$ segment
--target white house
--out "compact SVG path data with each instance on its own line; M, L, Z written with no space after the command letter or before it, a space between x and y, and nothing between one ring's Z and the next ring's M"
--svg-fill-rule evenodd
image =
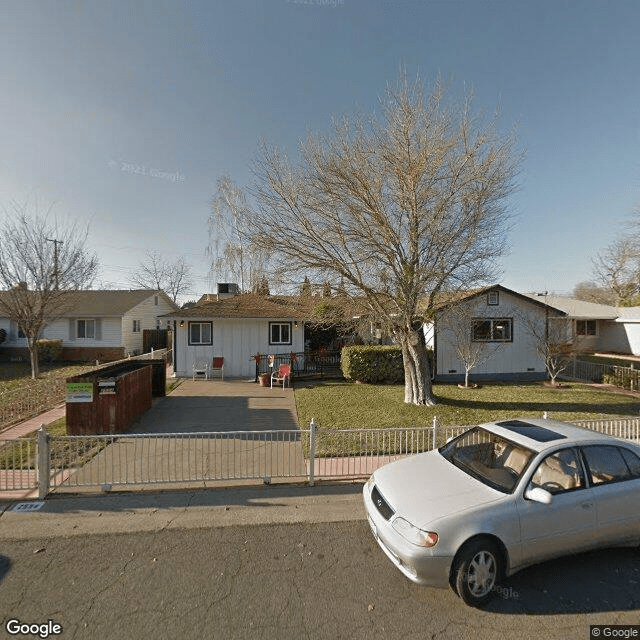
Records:
M144 330L167 329L167 320L161 318L164 314L177 310L178 306L162 291L145 289L141 290L88 290L69 293L70 300L67 311L59 318L45 325L41 338L63 341L62 359L85 361L99 360L104 361L114 360L142 352ZM28 358L27 341L14 321L0 315L0 329L4 330L5 339L0 344L0 359L19 358Z
M515 292L499 285L494 285L459 297L442 305L437 313L435 324L426 328L425 334L429 345L434 349L435 378L440 381L461 380L465 373L465 364L460 355L461 348L467 351L478 362L471 372L473 380L491 379L510 380L529 380L544 379L547 375L544 361L537 349L535 334L544 335L546 323L567 316L563 311L553 307L541 300Z
M294 352L299 353L304 351L304 320L309 317L308 305L291 297L266 296L251 293L226 296L209 296L208 300L188 309L168 314L163 320L170 320L174 333L174 371L177 376L191 376L195 363L211 363L214 357L224 357L224 377L253 377L256 372L254 354L286 355Z

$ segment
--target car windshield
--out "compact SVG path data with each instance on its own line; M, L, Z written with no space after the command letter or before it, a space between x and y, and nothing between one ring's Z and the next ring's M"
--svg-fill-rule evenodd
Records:
M534 452L510 441L496 434L479 427L475 427L438 449L442 456L457 467L485 484L502 492L509 493L513 491L533 456Z

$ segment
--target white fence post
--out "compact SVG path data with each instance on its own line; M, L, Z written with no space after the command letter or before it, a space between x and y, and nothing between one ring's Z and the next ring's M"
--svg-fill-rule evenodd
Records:
M317 423L313 417L310 424L310 450L309 483L310 486L314 486L315 476L315 464L317 441Z
M43 423L37 433L37 467L38 489L38 495L39 499L43 499L48 495L50 484L50 437L45 428Z
M437 441L438 425L438 421L436 416L433 417L432 436L432 445L431 449L434 450L437 448Z

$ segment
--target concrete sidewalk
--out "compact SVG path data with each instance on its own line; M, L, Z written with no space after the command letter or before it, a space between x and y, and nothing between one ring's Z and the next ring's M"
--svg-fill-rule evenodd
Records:
M66 410L66 405L63 403L50 410L30 419L8 427L0 431L0 441L26 437L39 429L43 424L47 425L65 416Z
M0 539L40 539L110 533L128 533L136 531L158 531L166 529L188 529L282 523L309 523L365 520L361 483L340 484L323 484L313 487L294 485L285 485L178 491L133 493L86 496L50 495L37 511L14 511L15 506L10 503L0 504Z

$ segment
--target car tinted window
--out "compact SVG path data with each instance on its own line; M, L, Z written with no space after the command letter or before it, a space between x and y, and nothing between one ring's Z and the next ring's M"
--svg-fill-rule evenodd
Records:
M622 456L621 450L614 446L602 445L604 446L596 445L582 448L589 471L591 483L595 485L623 480L627 479L631 477L628 466Z
M442 455L453 464L470 475L493 488L509 493L513 491L533 455L533 452L489 431L477 427L466 432L443 447L439 450Z
M532 477L531 484L534 487L540 487L554 494L581 488L585 486L584 478L579 460L575 450L568 448L554 453L546 457L539 465L536 469Z
M633 477L640 477L640 458L634 453L624 448L620 448L621 453L623 457L629 468L630 472Z

